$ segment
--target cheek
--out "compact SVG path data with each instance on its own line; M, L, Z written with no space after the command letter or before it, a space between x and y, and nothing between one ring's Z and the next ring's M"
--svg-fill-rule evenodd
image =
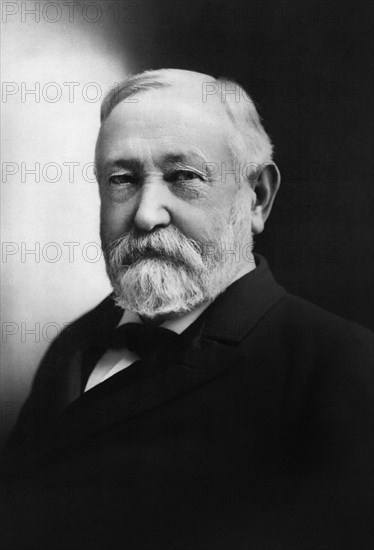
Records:
M225 222L221 212L210 208L202 210L186 209L183 210L183 215L174 216L173 223L186 237L205 243L216 242L217 238L221 235Z
M121 236L129 230L131 218L131 213L125 205L117 205L106 201L102 201L101 206L101 230L106 239L112 240Z

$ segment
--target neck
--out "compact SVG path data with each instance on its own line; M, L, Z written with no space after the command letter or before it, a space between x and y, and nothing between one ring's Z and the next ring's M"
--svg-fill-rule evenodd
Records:
M229 284L231 284L243 276L252 271L256 268L256 264L255 261L254 256L251 252L251 254L247 256L246 260L240 264L239 265L232 278Z

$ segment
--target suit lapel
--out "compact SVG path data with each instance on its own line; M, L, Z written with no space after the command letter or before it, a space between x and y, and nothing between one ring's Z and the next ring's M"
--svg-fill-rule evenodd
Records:
M233 368L240 362L240 354L236 348L211 340L203 338L196 344L189 345L175 356L160 357L157 353L146 361L138 361L130 367L134 369L140 369L145 366L146 373L144 377L130 383L125 383L126 379L127 369L118 373L84 394L78 399L67 407L63 414L61 426L62 430L62 441L77 439L104 429L118 422L122 423L133 417L155 408L185 393L218 376L228 369Z
M63 377L62 388L59 404L59 409L62 410L69 406L69 404L79 399L83 392L86 385L89 374L93 367L99 360L106 350L106 347L98 343L97 344L89 343L85 346L75 351L67 365L65 365L62 373Z
M123 423L136 416L153 409L194 389L206 382L237 366L241 361L240 342L253 328L266 313L284 295L284 291L274 280L263 258L257 256L258 268L232 284L183 334L185 343L177 353L169 354L163 352L155 354L146 360L140 360L85 393L79 395L82 391L82 383L87 377L87 362L92 369L102 350L97 342L97 335L91 338L91 344L77 352L70 366L71 372L76 371L80 373L74 380L66 407L61 415L59 427L56 440L43 451L52 450L93 434L117 423ZM113 329L119 318L119 312L109 314L110 321L101 329L104 337Z
M111 333L115 328L119 321L123 313L123 309L115 305L112 294L110 295L91 312L89 321L77 333L73 324L65 330L65 335L66 349L63 350L65 356L69 357L67 363L63 361L64 357L57 358L61 364L58 370L58 375L61 380L59 384L61 389L57 406L60 411L64 409L71 403L80 398L83 392L90 374L96 364L107 348L106 343Z

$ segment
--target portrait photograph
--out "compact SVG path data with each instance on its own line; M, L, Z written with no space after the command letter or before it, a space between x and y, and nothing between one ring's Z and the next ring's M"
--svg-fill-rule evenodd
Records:
M1 1L1 194L0 539L3 550L368 550L373 548L374 231L373 214L373 44L374 2L367 0L147 0Z

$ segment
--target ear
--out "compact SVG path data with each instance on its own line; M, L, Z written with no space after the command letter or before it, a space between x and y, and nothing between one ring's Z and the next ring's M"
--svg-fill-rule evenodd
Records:
M265 165L257 174L255 180L252 179L251 186L254 196L252 206L252 231L255 235L261 233L264 229L265 223L270 213L275 197L280 185L281 178L279 170L275 163L272 162Z

